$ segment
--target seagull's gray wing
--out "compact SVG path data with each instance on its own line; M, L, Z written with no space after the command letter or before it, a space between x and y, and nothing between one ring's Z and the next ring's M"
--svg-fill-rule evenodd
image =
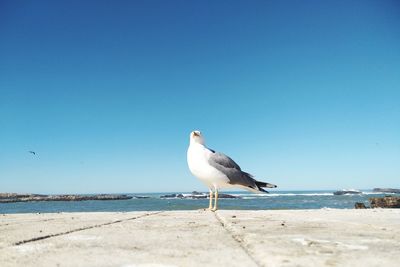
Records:
M211 154L211 155L208 161L211 166L212 166L227 176L230 184L235 185L239 185L251 188L256 190L260 190L256 183L256 181L251 174L242 171L239 165L230 158L222 153L215 152Z

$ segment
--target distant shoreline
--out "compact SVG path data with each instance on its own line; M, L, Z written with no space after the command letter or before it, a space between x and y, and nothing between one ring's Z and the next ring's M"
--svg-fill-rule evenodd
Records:
M30 194L6 193L0 193L0 203L28 202L35 201L76 201L99 200L124 200L131 199L133 197L122 194L106 194L84 195L67 194L65 195L52 195Z

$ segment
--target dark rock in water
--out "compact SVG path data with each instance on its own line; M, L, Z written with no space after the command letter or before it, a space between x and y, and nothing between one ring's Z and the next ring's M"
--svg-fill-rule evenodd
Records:
M373 191L374 192L390 193L399 193L400 195L400 189L388 188L374 188Z
M382 198L369 198L370 203L372 208L400 208L400 197L390 196L386 196Z
M165 195L159 197L161 198L177 198L177 195L179 194L169 194Z
M233 199L240 198L242 197L230 195L229 194L219 193L218 196L218 198L222 198Z
M358 194L362 194L362 192L357 190L349 189L342 189L344 190L339 190L332 193L335 195L345 195Z
M355 209L366 209L367 208L364 203L358 202L356 202L355 205Z
M131 199L132 197L125 195L113 195L109 194L89 195L49 195L27 194L5 193L1 193L0 196L0 203L22 202L41 201L75 201L98 200L122 200Z
M194 192L193 193L189 195L184 195L180 193L181 194L169 194L161 196L159 197L162 198L171 198L188 199L204 198L208 198L206 197L208 196L202 193ZM196 193L197 194L192 194L194 193Z
M183 194L168 194L166 195L160 196L160 198L185 198Z
M190 199L205 199L209 198L209 194L194 191L190 194L185 195L181 194L169 194L161 196L159 197L162 198L171 198ZM231 199L238 198L242 198L240 197L222 193L219 193L218 197L220 198L227 199L227 198Z
M202 193L194 191L193 191L191 195L188 195L183 198L190 199L204 199L208 198L209 195L207 194Z
M147 196L133 196L133 198L138 199L147 199L151 197Z

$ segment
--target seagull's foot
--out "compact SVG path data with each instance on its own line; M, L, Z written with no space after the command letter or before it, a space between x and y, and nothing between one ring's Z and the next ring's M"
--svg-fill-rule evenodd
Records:
M215 208L209 209L213 212L217 211L217 208L213 207Z

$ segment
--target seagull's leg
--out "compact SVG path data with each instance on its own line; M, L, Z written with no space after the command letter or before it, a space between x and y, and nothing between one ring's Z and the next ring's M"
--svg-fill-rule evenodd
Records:
M209 206L208 210L212 210L212 204L213 196L213 192L210 188L209 191L209 197L210 201L209 202Z
M218 189L215 189L215 198L214 209L213 207L212 211L216 211L218 208L217 209L218 194Z

